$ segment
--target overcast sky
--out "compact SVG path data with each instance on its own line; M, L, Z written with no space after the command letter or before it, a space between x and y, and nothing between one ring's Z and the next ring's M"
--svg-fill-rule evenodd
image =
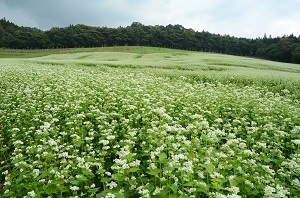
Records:
M300 0L0 0L0 18L4 18L18 25L36 27L46 31L52 27L65 27L71 24L84 24L94 26L105 26L109 27L128 26L133 22L140 22L145 25L158 25L179 24L185 27L200 31L204 30L213 33L224 34L228 34L232 36L252 38L263 37L264 33L273 37L293 34L297 36L300 35Z

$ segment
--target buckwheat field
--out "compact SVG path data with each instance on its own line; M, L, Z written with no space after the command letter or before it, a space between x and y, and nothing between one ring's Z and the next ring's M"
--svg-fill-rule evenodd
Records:
M300 197L300 187L300 65L286 64L247 58L205 53L199 53L168 50L146 48L136 52L85 52L65 54L54 54L37 58L0 59L0 197L102 197L106 198L133 197L206 197L218 198L259 197Z

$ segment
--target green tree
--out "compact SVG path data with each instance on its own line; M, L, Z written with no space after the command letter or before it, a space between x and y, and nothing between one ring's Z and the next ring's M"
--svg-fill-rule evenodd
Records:
M291 62L294 63L300 64L300 45L299 43L295 49L294 49L292 53L292 57Z

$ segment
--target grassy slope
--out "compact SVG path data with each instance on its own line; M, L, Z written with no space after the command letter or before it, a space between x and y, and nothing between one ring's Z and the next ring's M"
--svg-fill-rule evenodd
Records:
M254 84L260 86L268 86L271 91L279 92L284 89L287 89L296 95L300 99L300 65L275 62L251 58L211 53L203 52L196 52L150 47L124 47L83 48L67 49L31 50L0 50L0 57L13 58L21 58L26 62L33 62L41 64L46 64L83 65L95 67L126 69L137 69L150 71L160 75L174 77L185 76L196 80L213 82L218 81L224 83L230 82L245 85L250 85Z
M262 197L266 190L283 195L290 193L291 197L300 194L296 184L299 146L300 66L248 58L216 54L143 47L116 47L111 48L76 49L35 51L24 51L20 58L0 58L0 84L2 88L0 94L0 109L5 115L0 117L0 157L3 167L0 166L0 197L19 197L33 193L44 196L61 192L61 196L74 196L91 188L90 196L95 191L101 197L113 191L105 190L112 178L105 171L112 171L118 183L118 187L124 188L128 197L137 197L139 190L129 191L131 184L138 181L137 186L144 187L143 180L150 184L148 188L153 192L154 187L163 186L167 190L159 197L167 197L167 193L173 193L174 197L179 197L177 191L197 187L197 197L204 197L210 193L220 192L227 194L238 189L240 195L252 197ZM130 163L144 161L129 171L111 169L118 166L115 159L125 157ZM106 152L101 142L106 139L118 147L108 147ZM292 98L282 89L288 89L298 100ZM174 175L180 181L171 186ZM74 179L82 172L84 180ZM151 164L160 167L149 171ZM82 160L89 164L89 169L83 166ZM252 84L265 87L243 87ZM23 167L23 161L33 166ZM78 186L80 191L76 192L71 189ZM195 80L214 83L195 83ZM245 186L247 180L253 187ZM267 92L278 92L283 96ZM78 141L84 136L88 137L82 141ZM143 179L136 179L137 175Z
M181 51L179 50L175 50L163 48L147 47L130 47L132 46L125 47L121 46L123 47L109 47L87 48L77 48L55 49L41 49L33 50L27 49L29 50L23 49L6 49L0 48L0 58L29 58L45 56L53 54L68 54L84 52L119 52L138 53L142 54L146 53L165 52L169 52L171 53L175 51Z

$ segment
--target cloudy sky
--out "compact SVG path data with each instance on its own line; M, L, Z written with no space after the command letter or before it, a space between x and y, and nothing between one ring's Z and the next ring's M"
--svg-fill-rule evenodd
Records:
M131 25L132 22L140 22L145 25L158 25L179 24L185 27L200 31L204 30L212 33L227 34L231 36L253 38L262 37L265 33L274 37L293 34L297 36L300 35L300 0L0 0L0 18L4 18L19 25L25 26L36 27L44 30L48 30L52 27L64 27L73 24L84 24L94 26L101 26L114 27Z

